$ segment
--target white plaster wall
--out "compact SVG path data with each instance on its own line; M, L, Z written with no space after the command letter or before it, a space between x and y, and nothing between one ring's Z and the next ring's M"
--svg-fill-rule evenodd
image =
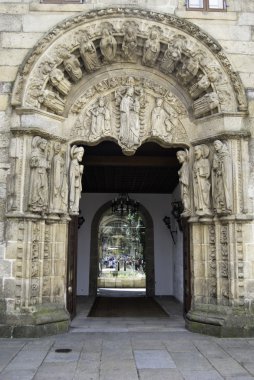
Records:
M129 194L131 198L139 201L148 211L153 219L154 227L154 243L155 265L155 291L156 295L174 295L173 278L173 251L174 247L172 241L169 231L163 222L164 215L170 216L171 200L171 195L165 194ZM77 295L87 295L89 291L89 276L90 254L91 224L94 216L98 209L104 204L114 198L116 194L102 193L104 194L83 194L80 204L80 208L85 219L85 222L79 231L78 246L77 281Z

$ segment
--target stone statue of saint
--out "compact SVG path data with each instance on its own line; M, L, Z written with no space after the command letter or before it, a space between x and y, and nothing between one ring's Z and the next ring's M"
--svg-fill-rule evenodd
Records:
M71 83L65 78L63 73L60 69L56 68L52 70L52 71L50 74L50 78L52 83L54 87L56 87L61 94L66 95L68 94L71 88Z
M121 125L120 130L119 139L121 143L129 148L136 146L140 144L140 122L139 117L140 105L138 97L135 97L134 91L134 87L128 87L126 92L121 101L120 106L120 123Z
M100 97L98 103L88 111L92 116L91 127L90 139L94 140L98 138L103 135L109 135L110 133L110 126L111 118L110 111L106 105L105 102L105 97Z
M45 90L41 92L39 97L38 99L39 103L41 103L55 113L59 115L61 115L64 111L64 104L65 106L64 99L63 101L57 93L56 95L53 91L47 90Z
M67 182L66 167L61 144L57 141L54 145L54 155L52 159L51 165L50 182L50 212L55 213L61 214L67 211Z
M135 29L129 26L130 27L126 28L125 34L123 39L122 48L123 53L126 59L135 60L136 56L137 40L137 35Z
M213 146L214 144L215 152L213 157L212 168L212 186L213 206L217 214L227 215L232 213L232 206L233 202L232 197L233 173L232 172L233 164L232 159L229 152L227 147L224 143L219 140L215 140Z
M80 51L81 57L83 61L85 69L89 72L90 72L94 71L98 69L100 65L98 59L96 49L94 44L89 38L86 32L82 37L80 45Z
M82 147L77 147L75 144L71 149L71 160L69 172L69 187L70 191L69 196L69 208L70 214L74 215L78 215L79 213L79 202L81 197L82 187L82 177L84 166L79 164L82 160L84 153L84 148Z
M210 167L210 163L208 157L210 152L208 146L204 144L195 146L194 151L194 155L195 159L193 167L193 175L194 197L194 204L197 215L202 216L207 216L211 215L211 211L210 190L211 189L210 178L211 171Z
M78 82L82 77L82 72L80 67L80 63L76 56L72 54L69 53L66 57L63 62L64 67L66 71L70 77L74 82Z
M100 49L102 54L104 58L104 61L109 63L113 61L115 57L117 48L117 44L116 40L112 34L107 28L103 29L102 36L100 43Z
M181 60L181 50L179 47L175 46L172 44L168 44L168 47L164 54L164 56L162 59L161 63L161 67L162 71L166 73L166 74L171 73L176 69L177 65Z
M50 164L48 160L47 153L47 140L44 139L38 136L33 138L32 145L32 151L30 161L31 176L30 179L30 187L28 201L28 207L30 211L35 212L40 212L44 214L48 209L49 194L48 177L48 172L50 168Z
M166 139L167 140L169 140L169 136L172 139L171 131L172 129L171 121L170 120L169 115L164 109L162 106L163 104L163 99L161 98L157 98L156 101L156 105L153 109L151 113L151 122L152 128L151 135L154 136L159 136Z
M145 43L144 48L143 57L142 61L144 65L152 67L155 63L159 55L160 51L160 44L159 37L157 31L153 30L150 35L148 39Z
M177 158L179 162L182 166L178 172L181 191L181 197L184 209L181 215L183 217L188 217L191 215L190 196L190 174L188 158L188 150L184 151L182 150L177 152Z

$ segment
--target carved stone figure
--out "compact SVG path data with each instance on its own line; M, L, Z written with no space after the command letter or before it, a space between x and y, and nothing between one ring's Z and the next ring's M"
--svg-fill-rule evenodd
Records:
M207 216L211 215L210 188L211 190L210 177L211 172L210 167L210 163L207 157L208 157L210 152L208 146L204 144L195 146L194 151L194 155L195 159L193 167L193 175L194 197L194 204L197 215L202 216Z
M158 33L155 29L150 34L150 35L147 41L145 42L144 47L143 57L142 61L144 65L151 67L155 64L160 52L160 43Z
M178 172L181 191L181 197L184 209L182 214L182 217L187 217L191 215L190 196L190 174L188 158L188 150L184 151L182 150L177 152L177 158L179 162L182 166Z
M74 82L78 82L82 77L82 72L80 67L80 63L78 59L72 54L69 53L66 57L63 62L64 67L66 71L70 77Z
M43 91L42 91L38 100L41 103L47 108L48 108L57 114L60 115L63 113L64 109L64 100L63 100L56 94L53 91L47 90Z
M85 33L82 37L80 45L80 51L81 57L83 61L85 69L89 72L90 72L94 71L98 69L100 65L98 59L96 49L94 44L89 38L87 33Z
M105 62L111 62L114 60L116 53L117 48L117 44L116 40L110 31L106 28L105 28L102 33L102 37L100 43L100 49L103 56Z
M30 187L28 201L28 207L30 211L37 212L45 213L47 211L48 207L49 190L48 189L48 172L50 168L50 164L47 157L47 140L44 139L38 136L33 138L32 145L32 151L30 161L31 176L30 179Z
M214 143L215 152L213 157L212 170L213 175L212 178L213 179L212 184L213 206L217 214L221 214L223 215L232 213L232 206L233 202L232 197L232 183L233 185L232 176L232 169L233 165L231 156L226 145L219 140L215 140Z
M211 84L207 76L208 75L202 75L198 77L198 82L192 85L190 89L190 93L192 98L195 99L200 95L206 90L208 89Z
M121 101L120 106L120 125L121 123L119 138L122 144L130 148L136 145L140 145L140 122L139 118L140 104L138 97L135 97L134 91L134 87L128 87L126 92Z
M109 135L111 130L111 118L110 111L106 105L105 102L105 98L101 97L98 102L95 106L89 109L88 114L92 115L91 127L90 140L93 140L98 138L103 135Z
M187 84L197 75L199 68L199 60L196 58L194 57L190 57L184 61L182 66L177 73L177 76L178 80L179 80L185 84Z
M53 86L57 88L61 94L66 95L68 94L71 88L71 83L65 78L63 73L60 69L56 68L52 70L52 71L50 74L50 78L53 85Z
M69 208L70 214L74 215L78 215L79 213L79 202L81 197L82 187L82 177L84 166L79 164L82 160L84 152L84 148L82 147L77 147L75 144L71 149L71 160L69 174L69 187L70 191L69 196Z
M175 70L178 64L181 60L181 50L179 47L175 46L171 43L167 45L169 46L165 52L161 62L161 70L166 73L166 74L171 73Z
M217 94L215 92L211 92L198 99L193 103L194 115L195 117L199 117L205 114L218 107L219 103L219 99Z
M67 181L66 168L65 161L63 157L63 153L61 145L58 141L54 145L54 155L52 159L51 165L50 182L50 212L61 214L67 211Z
M169 115L164 109L162 106L163 104L163 99L161 98L157 98L156 101L156 105L153 109L151 113L151 120L152 128L151 135L154 136L159 136L168 140L170 136L172 141L171 129L172 131L172 125L170 120Z
M130 26L126 28L125 34L123 39L122 48L123 53L125 57L126 58L130 60L135 60L136 56L137 42L137 37L136 30Z

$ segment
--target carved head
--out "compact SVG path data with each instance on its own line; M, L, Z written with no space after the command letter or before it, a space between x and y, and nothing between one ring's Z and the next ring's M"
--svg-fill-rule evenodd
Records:
M182 151L178 151L176 154L178 160L180 164L185 163L183 162L187 161L187 152L185 151L180 150Z
M153 30L150 35L150 39L154 40L158 38L158 34L157 31Z
M104 30L103 28L102 35L103 37L107 37L110 36L111 33L110 32L106 27Z
M127 93L125 93L129 96L133 96L134 94L134 88L133 87L129 87L127 90Z
M38 145L42 151L46 151L45 150L47 146L47 140L42 138L40 138L39 142L38 140Z
M54 150L57 155L61 150L61 146L60 142L55 142L54 146Z
M99 102L98 102L100 107L103 107L105 104L105 99L102 97L99 98Z
M215 149L217 152L221 150L223 146L223 143L219 140L215 140L213 144Z
M194 151L195 159L198 160L201 158L207 158L209 155L210 151L208 146L204 144L200 144L202 145L198 145L194 147Z
M77 147L75 144L71 149L71 158L73 159L77 159L80 163L82 160L84 152L84 148L82 147Z
M161 107L163 103L163 99L161 98L157 98L156 101L156 105L159 107Z

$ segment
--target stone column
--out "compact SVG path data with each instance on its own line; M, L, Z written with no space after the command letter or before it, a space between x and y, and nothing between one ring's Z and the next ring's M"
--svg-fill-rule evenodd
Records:
M223 141L227 146L221 154L222 159L228 156L227 149L232 158L232 183L230 187L232 202L232 209L230 213L226 207L224 212L224 203L223 193L220 197L222 208L214 207L213 217L200 217L193 215L189 220L192 235L191 242L192 272L192 306L186 317L186 324L189 330L219 336L250 336L254 334L254 316L253 311L254 300L253 293L254 275L253 271L254 247L254 233L251 212L247 194L249 178L247 140L243 137L236 136ZM210 158L212 166L213 158L216 152L211 141L210 146L212 153ZM213 191L215 187L215 178L210 178Z

